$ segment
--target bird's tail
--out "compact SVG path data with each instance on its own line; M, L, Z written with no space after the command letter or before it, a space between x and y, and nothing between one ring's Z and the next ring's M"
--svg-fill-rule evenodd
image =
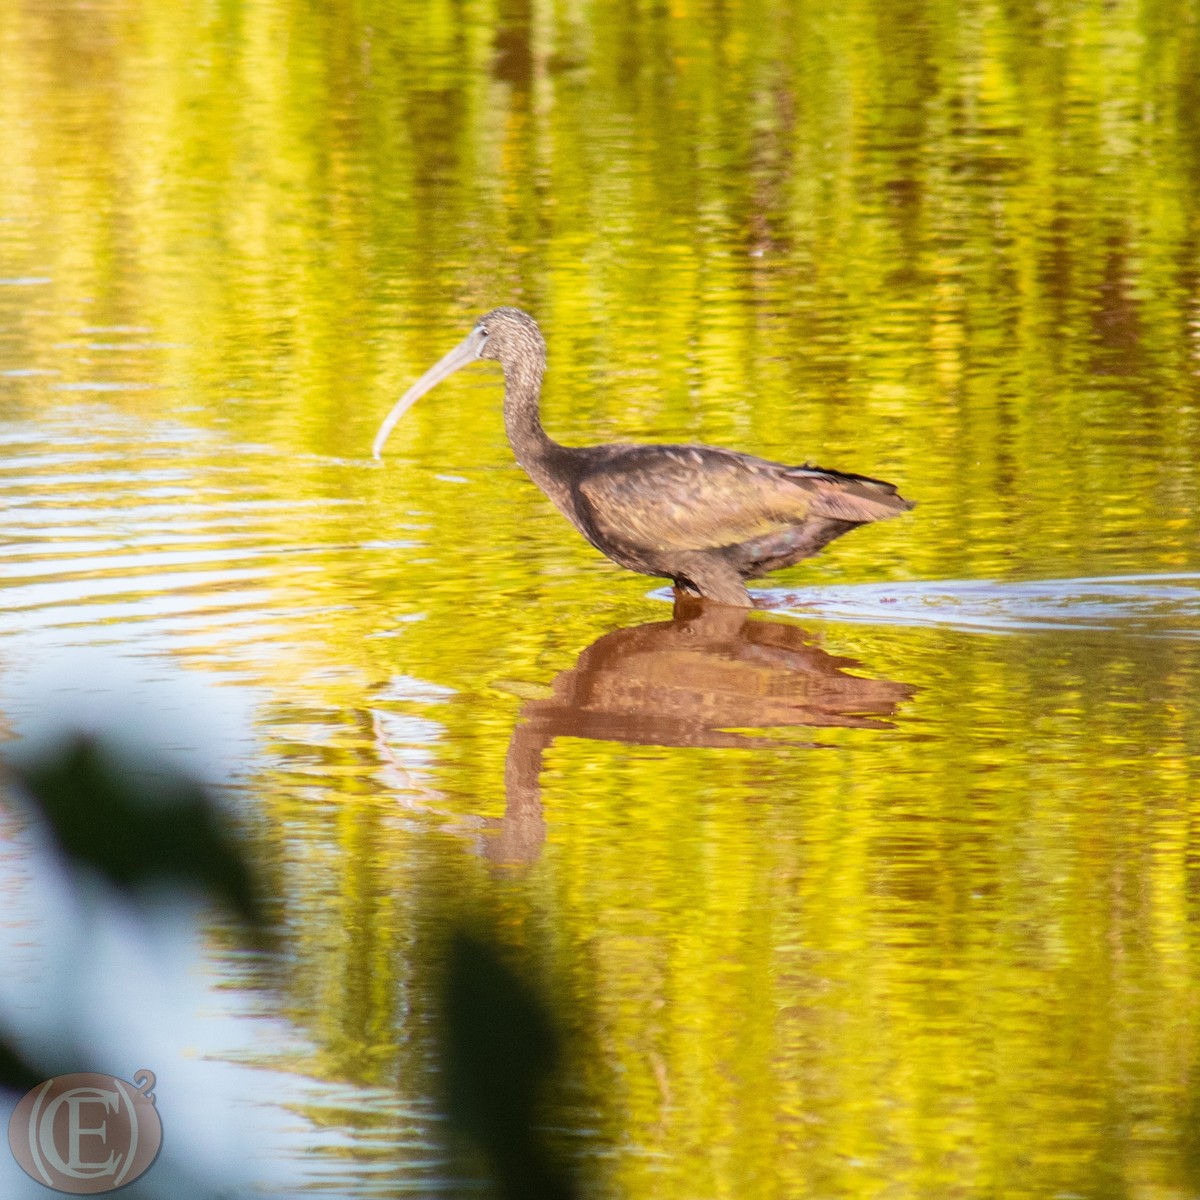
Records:
M915 507L915 503L900 496L896 487L888 482L865 476L825 469L809 464L788 469L785 475L811 492L810 512L815 515L856 522L869 522L896 516Z

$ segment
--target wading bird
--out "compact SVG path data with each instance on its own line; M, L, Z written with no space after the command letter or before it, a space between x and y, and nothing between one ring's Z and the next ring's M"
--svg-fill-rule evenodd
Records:
M584 447L561 446L548 436L540 423L539 398L546 361L546 344L535 320L516 308L501 307L483 316L464 340L421 377L396 404L379 429L372 450L377 459L398 420L417 399L455 371L477 359L499 360L505 377L504 414L506 434L519 464L582 535L606 556L630 570L672 579L676 588L743 609L754 605L742 582L797 563L857 526L898 515L914 507L888 482L807 465L787 466L739 452L701 445L613 444Z

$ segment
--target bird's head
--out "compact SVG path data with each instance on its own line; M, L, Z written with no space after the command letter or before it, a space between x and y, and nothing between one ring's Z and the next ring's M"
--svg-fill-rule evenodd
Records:
M536 322L520 309L502 306L481 317L466 338L416 381L395 405L379 429L373 445L373 456L378 459L389 435L402 416L415 401L447 377L477 359L499 360L507 366L524 361L544 363L545 344Z
M476 339L476 354L478 358L504 361L516 358L544 353L544 341L536 323L526 312L510 307L502 307L493 310L480 318L468 339Z

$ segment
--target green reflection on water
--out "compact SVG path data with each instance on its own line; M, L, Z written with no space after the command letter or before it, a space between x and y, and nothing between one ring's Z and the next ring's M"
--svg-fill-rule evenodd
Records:
M186 604L154 646L268 687L259 787L281 832L297 964L286 1003L320 1048L311 1072L371 1082L393 1078L421 1096L426 1069L396 1031L422 1009L425 879L491 894L517 937L553 948L587 997L615 1192L630 1195L1189 1195L1185 1118L1196 1075L1196 643L1109 630L984 636L942 628L812 625L809 643L908 695L881 729L768 723L781 746L557 733L538 749L542 828L504 852L513 738L599 639L665 619L664 606L579 541L515 467L503 438L496 375L463 375L421 403L394 434L384 469L366 462L372 432L399 390L460 337L478 311L512 301L535 312L551 345L545 419L562 440L697 439L881 476L921 503L911 518L855 533L785 582L1054 577L1197 571L1200 318L1200 14L1195 3L687 3L103 2L0 6L0 405L0 417L43 438L29 467L5 466L17 501L63 518L28 538L35 583L67 589L76 625L137 647L150 617L94 607L105 579L145 600L187 589L137 557L186 534L216 566L236 547L254 549L244 596L230 580L191 579L213 604L230 591L230 621ZM179 489L178 508L149 520L152 486ZM87 558L69 514L107 547ZM50 620L69 600L53 594L34 611Z

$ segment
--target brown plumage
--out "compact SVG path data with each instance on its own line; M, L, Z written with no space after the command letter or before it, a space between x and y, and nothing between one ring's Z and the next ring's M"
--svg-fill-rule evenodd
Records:
M742 582L800 562L855 526L901 514L914 506L886 482L806 465L788 466L734 451L699 445L635 445L618 443L591 447L563 447L546 435L539 418L539 398L546 361L546 344L533 318L515 308L498 308L482 317L467 338L417 381L394 407L377 434L373 449L376 458L397 420L417 398L454 371L477 358L499 360L505 375L504 417L507 435L518 463L589 542L620 565L645 574L670 578L676 586L719 602L745 608L753 604Z

